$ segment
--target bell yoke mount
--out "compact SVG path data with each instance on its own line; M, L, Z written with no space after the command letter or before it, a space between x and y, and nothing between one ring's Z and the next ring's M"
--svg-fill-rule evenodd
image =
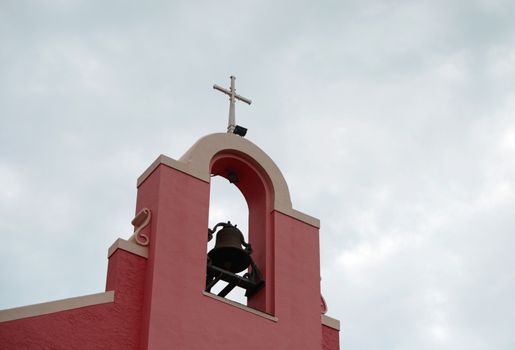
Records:
M236 286L240 287L246 290L246 296L248 297L252 295L264 286L264 282L261 273L251 257L252 249L251 245L245 241L244 237L239 229L229 221L226 223L221 222L217 224L211 229L208 228L208 242L212 239L217 229L222 226L222 229L217 232L215 247L208 254L206 284L206 291L210 292L211 288L221 279L229 284L217 295L224 297ZM241 276L236 274L250 267L250 271Z

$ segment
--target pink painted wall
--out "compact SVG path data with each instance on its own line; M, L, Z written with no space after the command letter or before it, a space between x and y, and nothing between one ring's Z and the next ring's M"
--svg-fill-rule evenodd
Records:
M323 347L321 348L324 350L336 350L340 349L339 344L339 331L336 330L332 328L326 326L322 326Z
M115 290L115 301L111 303L96 305L34 317L26 318L0 323L0 350L45 349L62 350L79 349L83 350L90 349L139 349L140 342L141 308L143 293L144 272L146 259L118 249L110 258L108 272L108 289Z
M142 343L144 349L242 349L322 349L322 333L320 303L319 239L317 228L278 212L270 210L268 204L260 207L263 212L257 220L265 220L256 226L265 231L251 233L251 240L261 240L266 251L261 253L261 266L265 265L267 304L274 305L272 315L278 318L276 322L202 295L205 285L207 232L209 201L209 184L161 164L139 188L138 197L138 210L144 207L150 208L154 214L150 237L151 242L145 294L153 296L146 301L144 318L145 336ZM253 183L242 178L238 185L248 200L250 216L252 212L253 196L247 197ZM243 167L240 158L237 163L225 162L224 166ZM271 193L269 188L262 195ZM269 194L267 201L273 200ZM218 168L217 173L224 174ZM266 307L267 313L272 309ZM265 236L256 238L260 234Z
M321 325L320 294L319 229L273 209L273 189L263 170L249 159L236 154L218 154L212 161L212 171L223 176L228 168L237 169L241 178L238 185L249 205L249 237L255 252L253 256L265 275L266 287L249 302L249 306L277 317L275 321L204 295L206 268L206 251L210 188L208 183L164 165L159 165L138 188L136 212L146 207L152 211L151 224L144 230L150 239L148 260L119 249L109 259L106 290L115 290L115 302L0 323L0 349L186 349L190 350L275 349L339 350L338 331Z

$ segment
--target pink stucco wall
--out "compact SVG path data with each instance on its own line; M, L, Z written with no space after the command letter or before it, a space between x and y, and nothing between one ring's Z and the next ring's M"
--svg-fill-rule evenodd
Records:
M322 326L323 345L322 350L336 350L340 349L339 344L339 331L336 330L332 328L326 326Z
M139 349L140 340L141 308L143 292L144 271L146 259L118 249L111 257L109 262L108 287L115 291L115 302L96 305L0 323L0 350L47 349L82 349Z
M260 219L271 223L261 234L268 236L265 255L270 262L265 273L265 280L275 308L273 315L279 320L273 321L202 295L204 287L206 263L205 256L209 199L209 184L166 166L161 166L140 186L138 206L150 208L155 214L151 231L150 255L147 273L146 294L153 296L146 301L144 323L146 337L143 341L144 347L150 349L182 348L187 349L239 349L243 346L247 349L322 349L322 336L320 314L320 285L318 229L305 223L276 211L265 212ZM250 207L253 203L247 198ZM240 186L253 185L249 183Z
M148 259L118 249L109 259L106 290L115 290L115 302L0 323L0 349L7 349L186 349L190 350L273 349L339 350L337 330L321 325L319 247L319 233L317 228L273 209L273 190L262 169L251 161L232 154L221 155L213 163L213 170L222 175L226 167L237 167L243 176L238 186L248 201L251 220L249 237L256 252L256 260L263 270L267 286L248 305L271 315L273 320L204 295L206 267L206 253L209 200L209 183L164 165L159 165L139 187L136 209L149 208L152 212L152 222L145 232L150 238Z

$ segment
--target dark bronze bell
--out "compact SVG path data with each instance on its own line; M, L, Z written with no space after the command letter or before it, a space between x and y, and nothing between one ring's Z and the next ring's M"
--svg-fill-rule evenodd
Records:
M213 229L208 231L211 238L217 227L221 226L223 227L217 234L215 247L207 254L213 265L222 269L235 273L241 272L248 268L251 262L250 253L252 252L249 244L244 241L243 233L229 222L227 223L218 223ZM242 248L243 245L245 249Z

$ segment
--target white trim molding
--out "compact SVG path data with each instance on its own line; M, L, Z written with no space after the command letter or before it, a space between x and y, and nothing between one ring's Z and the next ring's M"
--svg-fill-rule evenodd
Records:
M322 325L324 325L326 326L334 329L340 331L340 321L331 317L325 315L321 315L321 319Z
M89 306L114 302L114 290L100 293L71 298L48 302L31 305L8 309L0 310L0 322L4 322L31 317L39 316L58 312L80 308Z
M278 321L278 318L269 314L260 311L249 307L247 306L233 301L216 295L205 291L202 292L203 295L222 302L233 306L243 310L254 314L269 320L276 322Z
M272 183L274 194L274 207L273 209L284 214L315 227L320 228L320 220L314 217L293 209L289 190L286 182L280 170L270 157L266 153L253 143L246 139L231 133L215 133L203 137L196 142L179 160L175 160L164 155L160 155L144 172L138 179L137 186L139 187L146 179L158 166L162 164L179 171L209 183L211 175L210 170L211 161L215 155L224 152L231 152L248 156L261 166Z
M108 252L108 259L118 249L124 250L131 253L147 259L148 259L148 246L142 246L137 244L133 241L129 241L119 238L109 247Z

